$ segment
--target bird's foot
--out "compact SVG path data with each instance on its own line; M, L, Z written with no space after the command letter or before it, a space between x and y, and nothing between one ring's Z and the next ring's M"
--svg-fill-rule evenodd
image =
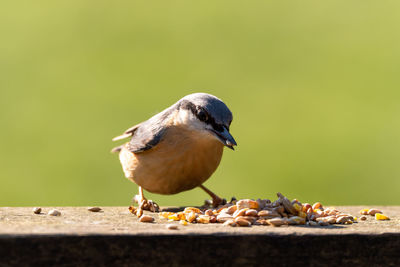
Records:
M139 204L139 205L136 211L136 215L139 217L142 216L144 210L150 211L153 212L159 212L160 209L157 203L153 202L152 200L148 200L145 198L139 195L135 195L134 200L135 202Z
M225 198L221 198L217 196L213 198L212 199L212 200L207 199L206 201L205 199L205 203L204 206L211 207L215 208L221 205L225 205L227 202Z

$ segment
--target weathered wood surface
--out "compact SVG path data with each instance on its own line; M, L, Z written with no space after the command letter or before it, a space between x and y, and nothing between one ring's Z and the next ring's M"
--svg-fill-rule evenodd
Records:
M179 225L179 230L169 230L165 228L166 221L157 219L155 223L139 223L137 218L128 211L127 207L103 207L103 212L95 213L87 211L86 207L56 207L63 214L58 217L45 215L50 208L43 208L43 214L37 215L32 213L32 208L0 208L0 266L16 266L45 264L50 265L95 265L99 266L124 265L133 265L137 266L153 264L182 265L204 264L221 265L236 265L293 266L330 266L338 264L353 264L373 266L400 266L400 207L377 207L390 217L391 221L376 221L372 216L368 216L368 220L351 225L335 225L323 227L291 226L287 227L253 226L249 228L228 227L218 224L196 224L185 226ZM362 207L336 207L342 211L358 216L358 212Z

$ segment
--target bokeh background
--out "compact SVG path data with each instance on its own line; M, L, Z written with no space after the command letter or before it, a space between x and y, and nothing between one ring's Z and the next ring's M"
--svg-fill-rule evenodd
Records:
M307 202L320 201L327 204L399 204L400 172L400 1L196 1L70 1L3 1L0 14L0 206L69 205L128 205L138 187L124 178L117 156L109 153L113 145L111 138L169 106L185 95L195 92L207 92L222 98L233 111L234 119L231 130L239 145L235 151L226 150L220 167L205 185L223 197L252 198L264 197L275 199L276 192ZM162 205L201 204L207 195L198 189L172 196L146 195Z

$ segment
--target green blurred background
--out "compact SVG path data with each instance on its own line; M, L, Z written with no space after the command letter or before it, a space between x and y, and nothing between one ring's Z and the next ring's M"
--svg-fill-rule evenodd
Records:
M131 198L137 191L137 186L124 178L117 156L108 152L115 145L110 139L129 127L150 117L189 93L207 92L222 98L234 113L231 131L238 143L237 151L226 150L220 167L205 185L224 197L250 198L265 197L274 199L277 191L305 202L319 201L329 204L399 204L400 172L400 30L400 1L111 1L11 1L3 2L0 11L0 206L71 205L129 205ZM200 188L173 196L146 195L161 205L201 204L207 196Z

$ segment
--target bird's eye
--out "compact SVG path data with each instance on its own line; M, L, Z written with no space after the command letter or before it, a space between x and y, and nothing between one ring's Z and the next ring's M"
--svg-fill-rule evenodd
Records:
M208 117L206 112L203 110L199 110L197 114L197 116L199 120L204 122L207 121Z

